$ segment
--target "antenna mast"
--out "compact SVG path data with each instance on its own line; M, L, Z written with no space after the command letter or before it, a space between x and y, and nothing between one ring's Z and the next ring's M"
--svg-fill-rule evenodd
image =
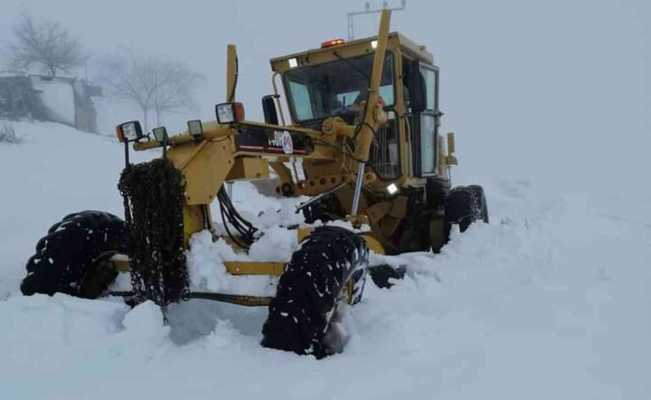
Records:
M365 9L362 11L358 11L348 12L347 14L348 36L348 40L354 40L354 17L361 15L366 15L370 14L381 13L385 9L393 11L401 11L406 9L406 0L401 0L399 6L389 8L388 2L383 0L382 8L371 9L370 2L365 2Z

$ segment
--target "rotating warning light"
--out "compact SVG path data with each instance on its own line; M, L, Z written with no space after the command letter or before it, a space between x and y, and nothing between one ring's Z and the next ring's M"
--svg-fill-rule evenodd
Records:
M329 40L321 43L321 48L326 48L338 46L345 44L345 42L343 39L339 38L335 39Z

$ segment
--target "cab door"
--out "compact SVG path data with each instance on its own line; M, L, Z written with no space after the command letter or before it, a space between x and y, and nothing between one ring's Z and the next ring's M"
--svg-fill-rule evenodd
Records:
M438 105L439 79L439 73L438 68L427 65L420 64L418 71L419 76L416 80L422 91L420 98L421 105L414 116L418 127L414 134L418 136L414 142L418 144L414 149L414 175L418 177L424 177L431 176L436 174L437 159L437 138L442 114L439 109Z

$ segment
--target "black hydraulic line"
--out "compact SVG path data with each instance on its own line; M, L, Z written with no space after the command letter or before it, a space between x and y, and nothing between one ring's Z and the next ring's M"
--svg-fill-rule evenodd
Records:
M248 221L239 214L232 203L230 198L222 186L217 195L220 206L222 221L229 237L239 246L243 248L248 248L255 240L254 235L258 230ZM229 228L229 224L239 233L240 237L238 238L233 234Z
M224 205L223 207L220 202L221 215L223 224L226 231L231 240L237 245L242 248L247 249L250 247L245 244L241 243L231 232L228 226L228 222L226 217L225 214Z

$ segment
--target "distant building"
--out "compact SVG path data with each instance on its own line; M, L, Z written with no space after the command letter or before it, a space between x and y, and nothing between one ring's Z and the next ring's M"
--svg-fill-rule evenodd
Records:
M26 118L43 121L49 121L65 124L86 132L97 132L97 113L92 98L102 95L101 87L90 84L84 80L73 78L32 75L11 74L3 73L0 77L0 118L7 119L17 119Z

